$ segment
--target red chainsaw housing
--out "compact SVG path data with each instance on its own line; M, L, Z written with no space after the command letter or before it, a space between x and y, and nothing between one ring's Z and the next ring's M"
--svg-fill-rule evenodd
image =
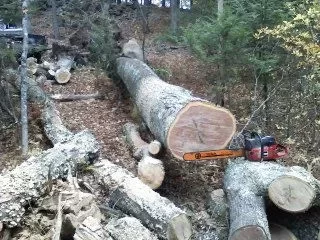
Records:
M271 144L273 145L260 147L260 146L249 149L246 150L246 158L251 161L259 161L274 160L285 157L288 155L288 150L285 146L278 144ZM261 150L263 151L261 154Z

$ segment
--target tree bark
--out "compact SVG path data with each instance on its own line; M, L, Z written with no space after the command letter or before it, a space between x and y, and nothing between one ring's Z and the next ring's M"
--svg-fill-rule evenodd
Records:
M22 4L23 20L22 19L23 33L23 46L21 60L21 89L20 87L21 95L21 142L22 156L26 156L28 152L28 119L27 100L28 96L27 95L28 90L27 77L27 65L28 43L28 30L27 26L28 20L28 8L29 2L28 0L24 0Z
M184 211L178 208L171 202L167 199L162 197L157 193L152 190L138 179L132 176L129 172L114 164L106 160L102 160L101 162L95 165L95 171L100 178L103 185L112 192L109 198L109 202L110 206L118 208L127 213L137 218L146 226L157 234L159 238L171 240L189 240L192 234L192 227Z
M202 99L192 96L190 92L180 87L172 85L162 81L148 66L139 60L121 57L117 59L117 71L127 87L140 112L142 117L152 133L177 159L183 159L183 154L187 152L191 152L214 149L220 149L225 148L231 139L235 132L236 126L234 117L228 110L214 105Z
M46 186L48 182L59 178L67 176L66 168L69 163L73 166L82 163L88 163L93 160L93 156L97 155L99 149L98 144L93 135L87 131L84 131L74 135L69 141L62 143L58 143L52 148L44 152L40 155L36 157L32 157L10 172L4 175L0 175L0 182L2 183L0 187L0 221L11 227L17 226L21 220L21 218L25 211L24 207L29 205L30 202L40 197L46 190Z
M233 161L227 168L224 179L224 185L229 204L230 214L230 223L229 240L240 239L263 239L267 240L271 239L270 232L268 227L267 216L265 210L265 196L269 195L271 201L282 208L288 211L292 211L292 206L297 207L293 210L308 210L311 205L319 205L320 201L320 183L311 174L301 167L285 167L276 163L268 162ZM284 204L287 201L291 203ZM290 194L288 191L290 188Z
M83 222L83 223L78 226L73 237L74 239L75 240L114 240L103 228L103 227L98 219L91 217L87 217Z
M133 156L139 160L138 169L138 178L152 189L156 189L161 186L162 182L163 182L165 173L163 164L160 160L151 156L158 154L160 150L161 145L158 141L154 141L149 144L142 140L139 133L138 126L132 123L126 123L124 126L124 133L126 137L127 142L131 148L133 153Z
M57 9L57 5L56 0L50 0L51 6L52 23L54 39L59 39L60 37L59 25L58 18Z

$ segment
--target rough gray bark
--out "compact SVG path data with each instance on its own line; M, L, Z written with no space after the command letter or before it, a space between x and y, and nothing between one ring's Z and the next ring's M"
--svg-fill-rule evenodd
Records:
M22 155L26 157L28 150L28 121L27 98L28 87L27 80L27 65L28 43L28 8L29 2L28 0L24 0L22 4L23 20L22 19L23 33L23 46L21 60L21 95L21 143Z
M304 196L299 193L313 190L315 197L305 204L309 207L319 203L320 192L319 189L319 181L313 178L311 174L301 167L285 167L276 163L270 162L253 162L238 160L230 163L226 171L224 179L224 187L228 198L230 213L230 222L229 239L264 239L268 240L271 239L270 232L268 227L267 216L265 210L265 198L268 194L269 188L272 183L287 176L294 177L299 180L301 184L305 184L305 189L301 189L301 185L286 186L285 181L277 194L284 196L288 195L287 190L289 187L292 195L297 196L290 199L293 204L302 200ZM313 185L309 184L311 179L313 179Z
M131 217L123 217L125 218L111 220L104 228L114 240L158 240L158 238L145 227L144 227L138 219Z
M83 221L83 223L78 226L75 232L75 235L73 236L74 240L113 240L113 239L103 228L99 220L90 216Z
M138 126L132 123L126 123L123 128L126 139L133 153L133 156L139 160L138 169L138 176L140 180L151 188L156 189L161 186L162 182L163 182L165 173L163 163L158 159L151 156L159 153L160 149L157 141L152 142L149 144L142 140L139 133Z
M48 181L67 176L68 164L74 165L92 162L93 158L97 156L99 149L97 141L91 133L87 131L84 131L74 135L69 141L62 143L58 143L52 148L35 157L31 157L19 166L5 175L0 176L0 221L11 227L17 226L21 220L21 218L25 211L24 207L30 204L31 201L38 198L45 192Z
M228 235L229 225L229 214L227 201L226 196L223 190L224 189L217 189L213 191L212 191L209 196L207 200L207 203L208 211L215 225L214 225L218 239L227 239Z
M216 106L202 99L192 96L190 92L183 88L163 82L147 65L140 61L135 59L121 57L117 59L117 72L127 87L136 104L143 119L157 140L164 144L173 155L178 159L182 159L185 152L190 152L213 149L220 149L226 147L235 132L235 119L231 113L227 110Z
M123 211L137 218L146 226L154 231L160 239L179 240L188 240L191 236L192 227L184 211L176 207L172 202L153 191L147 186L141 182L138 178L133 177L131 173L118 166L113 164L107 160L103 160L95 165L95 171L101 180L101 182L111 193L109 197L109 203L111 207L119 208Z

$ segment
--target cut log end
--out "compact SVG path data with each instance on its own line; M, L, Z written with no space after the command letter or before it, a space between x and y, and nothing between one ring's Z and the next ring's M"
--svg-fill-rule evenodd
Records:
M152 141L152 142L148 144L148 152L153 155L155 155L159 153L161 149L161 143L159 141L156 140Z
M219 149L225 148L234 134L236 129L236 122L234 116L227 110L205 102L195 101L187 104L179 113L172 124L169 130L167 140L167 145L174 156L179 159L183 159L184 153L189 152L201 151Z
M186 240L191 239L192 233L192 227L186 215L184 214L179 214L179 215L171 219L171 220L168 226L167 235L167 239L184 240Z
M69 70L63 69L59 69L55 74L55 78L57 82L61 84L69 82L71 76L71 72L70 74Z
M160 160L147 156L142 158L138 165L138 177L143 183L147 185L152 189L156 189L160 187L164 179L165 174L163 164Z
M271 236L271 240L297 240L297 239L293 233L283 226L277 224L271 223L269 227L270 229Z
M298 212L302 212L306 211L311 207L316 195L315 190L310 184L299 178L292 176L283 176L274 180L270 185L268 189L268 193L269 197L276 206L286 211L291 212L297 213Z
M241 228L240 228L233 233L230 237L229 239L232 240L246 240L250 239L259 240L267 240L269 239L263 229L264 228L262 228L258 226L246 226Z

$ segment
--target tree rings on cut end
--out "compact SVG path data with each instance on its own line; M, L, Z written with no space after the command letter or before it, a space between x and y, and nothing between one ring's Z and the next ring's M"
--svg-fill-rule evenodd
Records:
M297 240L297 239L293 233L283 226L273 223L272 222L269 226L271 236L271 240Z
M251 226L247 225L249 226L242 227L235 231L229 239L232 240L254 240L267 240L269 239L263 229L259 226L253 225Z
M187 104L177 115L177 116L171 125L167 135L167 146L175 158L183 159L184 153L190 152L212 150L222 149L226 147L236 130L236 121L232 113L225 109L206 102L196 101Z
M276 179L269 185L268 192L269 197L276 206L286 211L291 212L303 212L307 210L311 207L315 197L315 189L307 182L300 178L293 176L283 176Z

